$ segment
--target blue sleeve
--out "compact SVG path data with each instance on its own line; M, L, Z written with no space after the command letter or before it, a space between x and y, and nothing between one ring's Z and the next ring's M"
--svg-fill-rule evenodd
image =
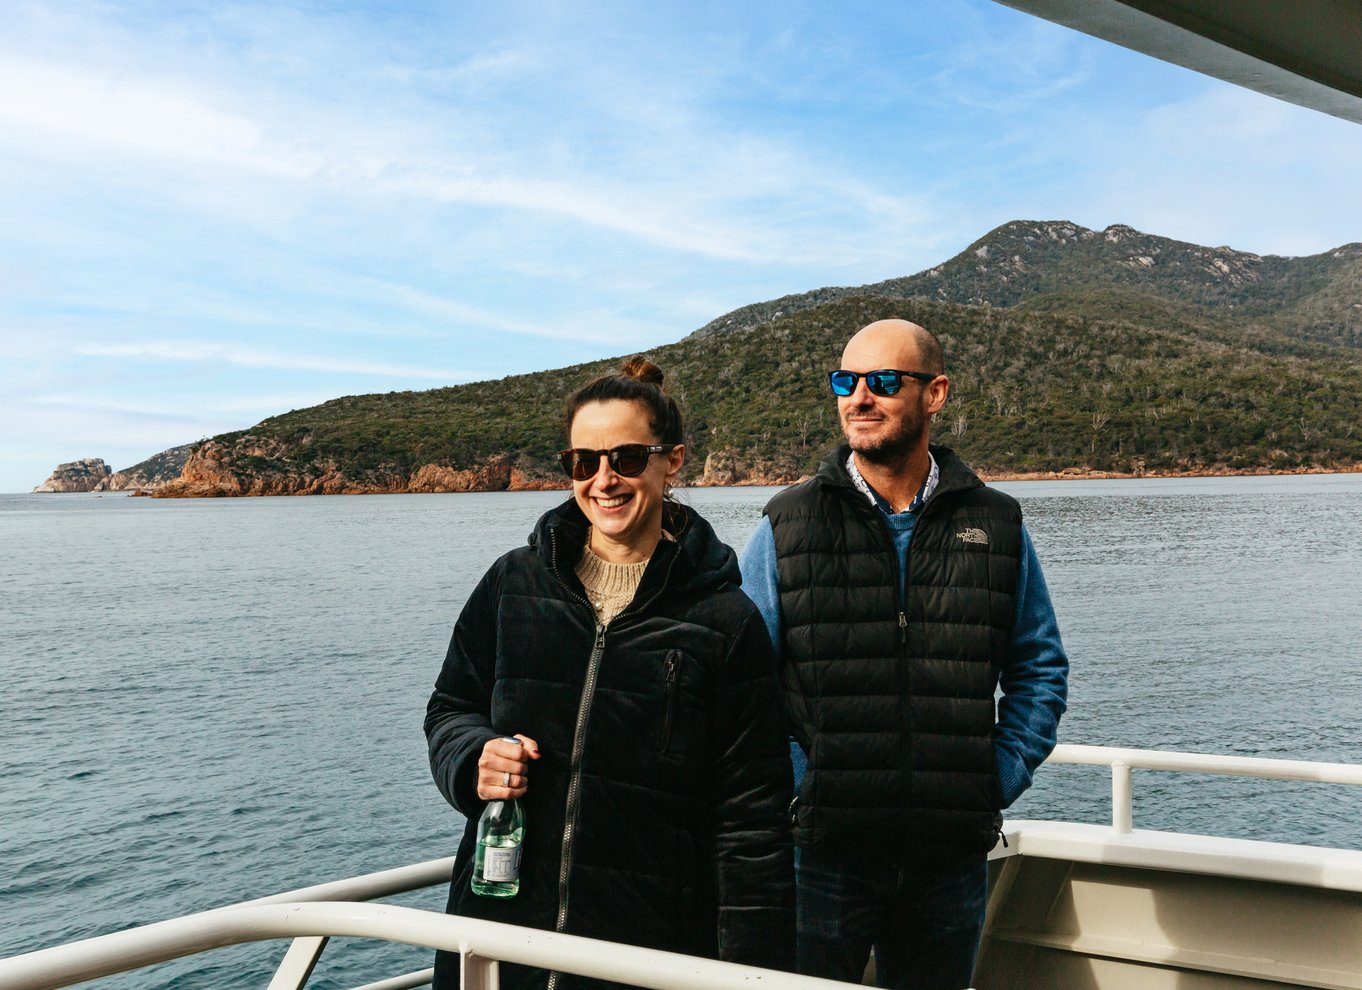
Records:
M1022 527L1023 551L1016 596L1016 611L1010 647L999 676L1001 690L994 736L1004 808L1010 805L1030 786L1035 769L1044 761L1056 744L1058 723L1066 707L1068 666L1048 589L1029 533Z
M764 620L771 638L776 657L780 658L783 632L780 609L774 535L769 518L763 516L740 555L739 563L742 580L742 589L757 606Z
M779 599L774 534L768 517L763 516L740 555L739 564L742 577L742 588L758 607L771 638L776 659L780 660L783 630ZM806 755L792 736L789 742L794 781L794 793L798 793L807 765Z

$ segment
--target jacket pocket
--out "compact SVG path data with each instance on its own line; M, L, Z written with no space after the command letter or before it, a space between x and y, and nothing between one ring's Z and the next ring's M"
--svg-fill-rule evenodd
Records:
M675 716L677 688L680 673L681 655L679 650L670 650L665 657L663 665L664 706L660 728L658 750L664 753L670 748L673 721Z

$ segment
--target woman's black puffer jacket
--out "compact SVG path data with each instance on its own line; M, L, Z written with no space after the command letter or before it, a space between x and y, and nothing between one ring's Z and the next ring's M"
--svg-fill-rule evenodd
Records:
M456 862L448 910L455 914L775 968L788 968L793 960L793 875L787 809L792 784L783 711L768 634L757 609L741 591L735 555L705 521L685 506L677 540L659 542L631 605L602 629L574 572L588 526L575 502L569 501L542 517L527 545L500 557L474 590L460 616L424 722L434 780L449 802L468 819ZM525 805L526 829L520 892L509 900L479 897L469 887L477 820L484 806L476 794L477 761L487 740L518 732L537 740L542 757L531 764ZM503 987L545 987L546 971L502 965ZM438 955L436 986L458 986L458 956ZM554 983L562 988L603 985L562 974Z

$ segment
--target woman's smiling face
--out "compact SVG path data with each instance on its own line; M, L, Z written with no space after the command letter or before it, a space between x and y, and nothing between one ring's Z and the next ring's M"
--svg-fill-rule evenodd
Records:
M644 471L636 477L622 477L611 468L608 457L601 457L594 475L585 481L573 481L574 497L593 528L591 548L599 557L614 563L629 563L649 559L660 538L665 487L678 478L684 459L684 447L679 444L668 453L652 454ZM642 403L626 400L588 401L575 412L570 429L570 445L575 448L608 449L626 444L660 444L649 421L649 411Z

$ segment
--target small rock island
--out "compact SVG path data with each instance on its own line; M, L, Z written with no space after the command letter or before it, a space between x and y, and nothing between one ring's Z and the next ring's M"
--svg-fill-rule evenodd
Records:
M32 490L36 493L67 493L90 492L99 489L102 484L113 475L113 471L102 458L87 458L59 465L43 483Z

